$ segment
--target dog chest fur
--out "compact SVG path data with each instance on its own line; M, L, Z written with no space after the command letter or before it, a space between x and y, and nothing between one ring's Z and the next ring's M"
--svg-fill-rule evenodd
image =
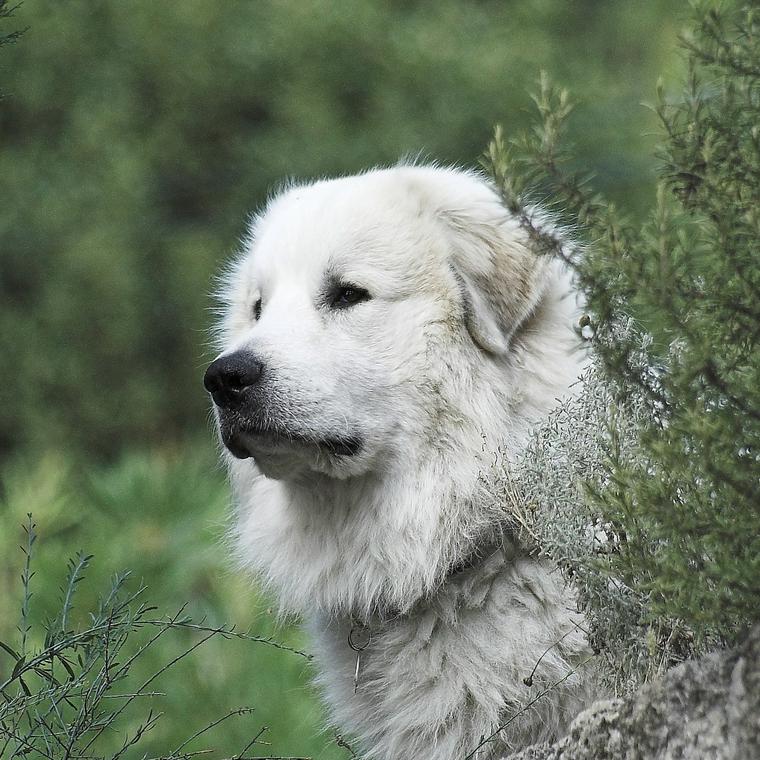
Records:
M593 697L585 663L591 654L586 644L580 616L568 612L568 595L562 581L547 563L528 556L516 556L508 546L476 566L458 573L432 598L420 603L410 614L383 620L376 618L369 620L370 644L361 652L358 685L354 694L355 653L348 645L348 636L355 621L349 618L316 618L310 622L320 673L319 679L336 723L360 737L369 757L430 759L465 757L498 727L510 720L510 725L477 753L479 759L495 757L536 742L552 739L564 731L567 722ZM548 688L549 693L530 706L532 699ZM550 688L564 677L562 689Z

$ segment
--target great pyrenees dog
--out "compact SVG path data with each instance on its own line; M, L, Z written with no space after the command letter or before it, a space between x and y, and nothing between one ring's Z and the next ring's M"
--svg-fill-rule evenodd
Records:
M519 224L508 214L491 185L475 172L424 166L402 166L285 188L253 219L243 252L224 279L219 357L209 366L203 382L211 395L237 504L236 550L243 563L259 575L279 600L282 611L303 616L312 635L321 686L336 727L354 739L363 757L385 760L446 760L493 757L558 736L594 693L594 683L583 666L590 653L573 595L554 566L521 548L510 533L508 506L495 510L493 498L483 498L484 476L496 456L511 456L523 447L531 429L578 377L582 360L574 327L578 313L569 275L558 262L535 254Z

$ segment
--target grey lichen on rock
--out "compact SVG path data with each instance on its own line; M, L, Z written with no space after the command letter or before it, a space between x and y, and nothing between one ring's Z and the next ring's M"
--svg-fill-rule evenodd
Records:
M693 760L760 760L760 627L756 627L742 645L732 649L718 652L681 664L626 698L598 702L577 717L566 737L552 745L537 745L510 756L509 760Z

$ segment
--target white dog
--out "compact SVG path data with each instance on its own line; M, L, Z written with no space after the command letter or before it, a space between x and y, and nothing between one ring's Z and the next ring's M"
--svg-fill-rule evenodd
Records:
M278 596L283 610L303 615L312 633L324 691L336 725L356 736L366 757L386 760L463 759L483 744L473 757L484 758L555 737L588 700L593 687L583 664L589 653L572 596L555 568L518 547L505 528L509 515L478 495L494 452L518 452L535 420L546 413L576 378L581 364L573 328L577 304L562 266L530 251L525 233L503 207L489 183L473 172L418 166L400 167L285 189L253 221L243 254L231 270L224 289L225 315L220 330L222 354L206 371L205 386L212 395L239 511L238 552Z

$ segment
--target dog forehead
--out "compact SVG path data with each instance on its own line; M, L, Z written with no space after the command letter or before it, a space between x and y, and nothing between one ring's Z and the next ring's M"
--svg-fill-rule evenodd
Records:
M418 197L389 171L317 182L311 185L293 187L273 199L252 229L253 255L258 270L274 274L281 270L297 270L306 277L321 276L327 268L348 276L357 271L378 272L413 277L417 271L429 271L446 253L446 246L439 225L423 212Z

